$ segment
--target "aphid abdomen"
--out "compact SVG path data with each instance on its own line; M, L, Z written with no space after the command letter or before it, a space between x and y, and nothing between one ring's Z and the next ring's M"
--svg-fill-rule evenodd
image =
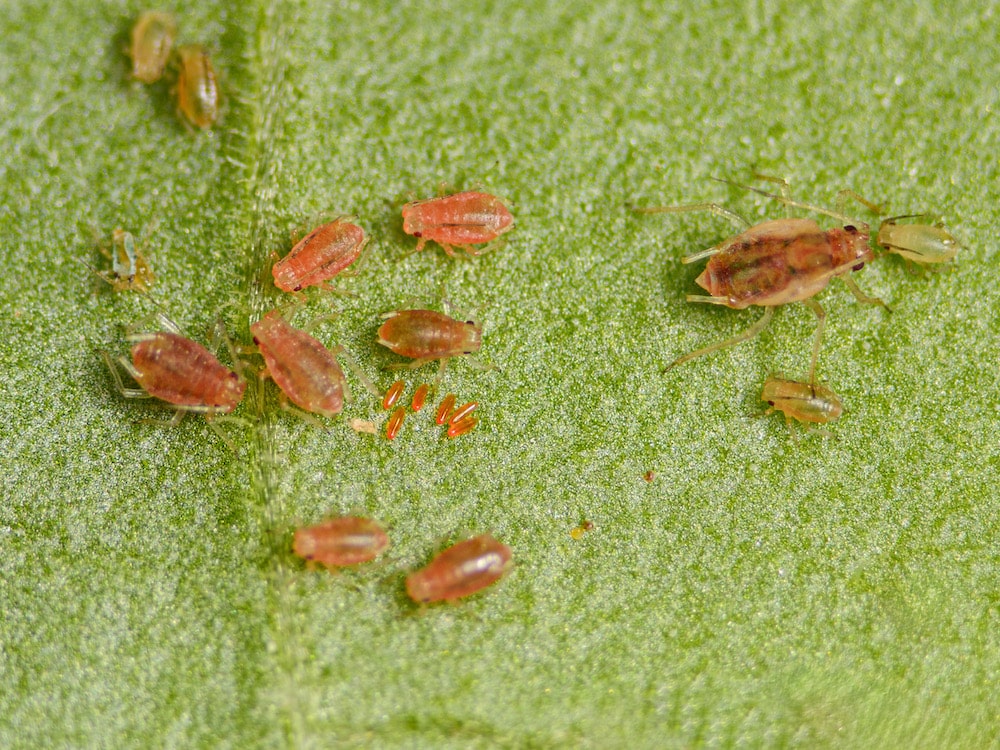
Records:
M133 366L139 374L137 381L143 389L151 395L178 406L205 407L223 413L231 412L242 399L246 384L238 374L222 365L215 356L201 345L182 336L167 332L160 332L138 340L132 347Z
M402 210L404 232L419 238L423 241L432 240L444 246L478 244L492 241L512 227L513 218L506 206L495 196L477 192L465 192L439 198L407 203Z
M390 313L378 332L378 342L401 356L417 359L431 359L461 355L478 351L481 345L481 329L470 321L460 321L438 312L429 310L404 310Z
M344 375L333 353L320 342L305 332L288 324L277 311L272 311L251 326L251 332L264 358L268 373L286 396L294 403L306 411L328 416L334 416L342 411L344 400Z
M186 45L177 50L180 70L176 87L179 109L192 124L200 128L207 128L214 124L221 114L221 92L215 71L207 51L199 45Z
M151 84L159 80L164 73L176 33L176 25L172 17L164 12L148 11L141 15L131 31L131 41L129 52L133 62L132 77L146 84Z
M383 528L373 520L361 517L343 517L329 520L315 526L297 529L294 536L293 550L296 555L304 559L331 567L354 565L372 560L389 546L389 539Z
M780 411L788 418L804 422L823 424L838 419L842 413L842 405L836 394L829 388L821 385L770 377L765 383L761 396L774 410Z
M286 292L295 292L307 287L319 285L341 273L358 259L367 241L364 230L360 227L344 220L338 220L317 228L295 245L288 255L273 266L272 271L276 286Z
M487 534L466 540L450 547L439 554L424 568L406 577L407 594L415 601L425 603L458 599L472 594L496 582L503 576L510 564L512 553L510 548Z

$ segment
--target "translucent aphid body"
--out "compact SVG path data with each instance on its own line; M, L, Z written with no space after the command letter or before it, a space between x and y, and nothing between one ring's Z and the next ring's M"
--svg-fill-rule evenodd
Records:
M388 348L396 354L416 360L409 367L416 368L430 361L471 354L479 350L481 345L481 327L471 321L456 320L442 313L430 310L419 309L393 311L382 316L387 320L378 330L378 343Z
M273 266L272 273L276 287L286 292L297 292L306 287L323 285L346 269L359 258L367 242L367 238L362 228L344 219L338 219L313 230L295 245L290 252Z
M264 374L272 378L287 398L307 412L333 417L341 412L345 401L346 380L334 352L306 332L289 324L278 311L274 310L250 326L253 339L265 361L266 369Z
M513 218L506 206L495 196L478 192L464 192L443 197L407 203L402 210L404 232L418 238L418 243L414 252L420 252L428 241L436 241L450 256L455 256L454 248L458 247L471 255L478 255L486 250L476 250L472 245L490 242L511 229L513 225Z
M750 305L775 306L808 299L823 289L834 276L847 274L874 259L867 233L852 226L822 230L815 221L804 219L780 219L759 224L728 240L711 256L702 274L697 277L696 283L711 294L710 299L700 300L742 310Z
M176 86L176 92L179 110L191 125L204 129L211 127L220 117L222 101L220 86L208 52L204 47L197 45L185 45L177 49L177 55L179 71Z
M129 51L129 55L132 59L132 77L146 84L153 84L162 77L169 59L171 50L177 31L173 17L163 12L149 11L141 15L131 30Z
M766 380L760 397L771 407L764 414L769 414L779 411L783 413L790 427L792 420L817 424L824 424L838 419L842 413L842 405L836 394L825 386L786 379L776 376L771 376Z
M146 394L176 406L179 410L211 414L224 414L233 411L242 399L246 386L244 379L236 372L222 365L216 357L202 345L173 332L132 335L126 338L132 343L132 361L120 360L122 365L141 387L142 393L122 387L122 394L128 397L139 397ZM112 368L112 373L118 378L117 371Z
M384 529L374 520L361 517L342 517L328 520L318 525L297 529L294 535L293 550L296 555L310 562L321 564L330 568L354 565L373 560L389 546L389 539Z
M696 281L709 295L688 295L688 301L714 304L736 309L757 305L765 308L765 313L756 323L739 335L680 357L667 366L666 370L696 358L745 341L759 334L771 321L776 306L801 301L813 310L818 319L811 360L809 380L813 382L825 320L825 311L813 297L827 286L832 278L841 277L848 288L861 303L886 305L882 300L864 295L849 275L874 259L869 239L870 226L861 222L852 222L844 215L745 186L740 186L792 206L828 215L844 222L844 226L824 230L813 220L792 218L767 221L753 226L713 247L687 256L682 262L689 263L709 258L705 269ZM644 213L671 213L706 210L745 226L750 224L737 214L715 203L636 209Z
M118 228L113 231L111 253L112 267L110 271L96 272L99 276L110 284L115 292L130 290L144 293L149 291L155 281L155 277L147 261L136 245L133 234ZM106 249L102 248L102 252L107 253Z
M455 600L475 593L499 580L509 568L512 556L510 548L487 534L466 540L446 549L439 554L425 567L409 575L406 580L407 593L415 601L421 603Z
M911 223L897 223L898 219L914 217L901 216L887 219L882 223L877 235L877 244L887 251L898 254L908 260L922 264L931 264L948 262L956 256L961 246L942 226Z

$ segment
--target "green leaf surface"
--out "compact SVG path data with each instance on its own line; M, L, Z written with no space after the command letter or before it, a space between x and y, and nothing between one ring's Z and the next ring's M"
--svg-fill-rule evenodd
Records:
M620 3L321 2L177 3L179 39L212 48L228 99L224 121L211 132L189 133L176 118L169 83L133 84L122 50L137 4L13 1L0 16L0 399L0 607L0 745L7 747L989 747L999 743L1000 604L996 251L998 59L996 8L990 3ZM360 274L341 283L356 296L313 296L296 321L340 310L316 335L349 348L384 387L396 358L374 343L382 311L450 303L483 319L485 371L452 361L442 388L481 403L482 422L471 435L447 442L428 411L409 417L396 441L352 432L341 417L321 431L281 411L272 383L250 385L233 454L198 417L167 430L139 422L164 412L118 397L98 351L126 354L125 330L157 309L147 298L111 291L78 262L105 267L92 235L151 229L145 251L157 275L153 298L197 341L220 315L238 342L249 345L248 325L282 301L268 281L273 255L288 252L291 231L323 214L355 214L374 240ZM625 206L719 201L756 221L785 216L782 206L707 178L750 179L752 171L788 177L796 198L830 207L847 187L899 214L935 212L965 246L952 270L914 273L899 257L885 257L855 276L862 288L891 302L893 313L858 305L838 281L818 296L829 316L819 371L847 407L830 438L790 434L778 416L761 419L760 387L769 372L806 373L815 318L802 304L781 308L771 328L752 341L662 374L674 357L744 330L760 313L686 304L701 264L682 266L680 257L722 241L733 229L712 214L638 216ZM490 191L509 201L518 223L502 249L472 260L450 259L436 245L413 257L398 214L405 200L434 196L441 187ZM514 548L516 566L506 580L462 604L415 608L402 579L451 541L488 531ZM383 561L337 575L307 570L289 552L293 528L342 512L370 515L388 526L394 546ZM344 416L385 423L382 408L352 380L357 397ZM586 518L595 527L577 540L569 533ZM407 374L410 389L434 371Z

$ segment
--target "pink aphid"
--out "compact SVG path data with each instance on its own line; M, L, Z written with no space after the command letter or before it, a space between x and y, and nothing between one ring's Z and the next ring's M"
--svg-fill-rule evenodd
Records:
M342 218L316 228L296 244L288 254L273 266L272 270L275 286L286 292L297 292L309 286L320 286L346 269L359 258L367 242L367 238L362 228Z
M309 334L290 325L277 310L273 310L250 327L253 339L265 361L266 369L263 374L271 377L288 399L306 411L329 417L340 414L345 400L346 380L334 353Z
M131 364L122 357L121 364L147 394L176 406L179 411L199 412L207 415L231 413L241 401L246 387L245 380L236 372L222 365L216 357L201 345L172 331L128 336L128 340L133 343ZM112 370L123 394L130 397L145 395L140 392L122 387L116 370Z
M296 555L310 562L318 563L331 568L358 564L371 561L389 546L389 539L383 528L374 520L361 517L342 517L328 520L318 525L297 529L294 535L293 550Z
M406 580L407 593L415 601L421 603L455 600L475 593L499 580L511 565L512 549L486 534L456 544L440 553L425 567L409 575Z
M506 206L495 196L478 192L464 192L448 196L408 203L402 209L404 232L419 239L415 252L420 252L428 241L437 242L450 256L455 256L454 247L458 247L471 255L480 255L486 249L475 249L472 245L491 242L512 228L514 219Z

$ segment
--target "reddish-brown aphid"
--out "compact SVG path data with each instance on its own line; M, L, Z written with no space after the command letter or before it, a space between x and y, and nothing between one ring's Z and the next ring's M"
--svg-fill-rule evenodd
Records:
M479 421L476 417L467 417L461 420L449 422L446 435L450 439L464 435L472 431L478 425Z
M130 398L155 397L178 407L178 414L191 411L207 415L231 413L241 401L246 387L245 380L236 372L222 365L216 357L203 346L172 331L130 335L126 339L132 343L132 362L120 357L120 364L140 386L142 390L125 388L109 355L104 355L123 395Z
M472 594L498 581L510 566L512 550L487 534L463 541L441 552L424 568L408 576L406 580L407 593L416 602L424 603L455 600Z
M358 564L371 561L389 546L389 539L383 528L373 520L361 517L342 517L329 520L315 526L297 529L294 535L293 550L296 555L310 562L318 563L331 568Z
M818 319L812 354L809 380L813 382L826 313L813 297L826 286L832 278L839 276L858 300L865 303L885 305L880 299L864 296L848 274L861 268L875 257L869 243L869 226L858 221L860 229L849 222L846 216L751 188L747 188L787 204L825 214L844 221L846 226L824 230L812 219L781 219L750 226L745 231L711 248L685 257L684 264L709 257L706 269L695 281L710 295L687 295L688 301L715 304L736 309L757 305L765 307L765 313L758 322L739 335L680 357L667 366L667 370L690 360L749 339L761 332L770 322L776 306L801 300L814 311ZM707 210L743 225L750 224L736 213L714 203L638 209L645 213Z
M382 402L383 408L387 410L392 408L400 399L405 388L405 381L399 380L394 382L386 392Z
M453 426L467 418L478 406L478 402L468 402L455 410L450 416L448 420L448 425Z
M472 321L461 321L432 310L419 309L391 311L383 316L386 320L378 330L378 343L388 348L395 353L416 360L407 367L413 369L435 360L470 354L479 350L481 346L481 328Z
M485 251L474 249L472 245L490 242L512 228L513 217L501 201L493 195L476 192L464 192L448 196L408 203L402 209L404 232L418 238L418 243L415 252L422 251L427 241L437 242L450 256L455 256L454 247L458 247L471 255L478 255Z
M152 84L162 77L167 64L174 39L176 35L176 25L171 15L162 12L148 11L141 15L131 30L131 43L128 51L133 63L132 68L132 77L146 84Z
M368 240L362 228L342 218L316 228L296 244L288 254L273 266L272 270L275 286L286 292L297 292L309 286L320 286L346 269L359 258Z
M316 339L305 332L290 325L275 309L250 327L254 342L258 346L266 364L266 372L290 400L306 411L330 417L340 414L345 400L346 380L334 353Z
M386 424L386 438L389 440L394 440L402 426L404 422L406 414L405 407L399 406L394 409L389 418Z
M446 395L437 409L435 419L437 424L442 425L446 424L449 420L455 405L456 398L454 394L450 393Z
M216 74L207 50L199 45L185 45L177 49L179 71L176 86L178 109L189 122L199 128L209 128L220 118L222 101L221 91Z
M427 396L429 392L429 385L425 383L418 386L413 395L411 406L414 412L419 412L425 404Z

